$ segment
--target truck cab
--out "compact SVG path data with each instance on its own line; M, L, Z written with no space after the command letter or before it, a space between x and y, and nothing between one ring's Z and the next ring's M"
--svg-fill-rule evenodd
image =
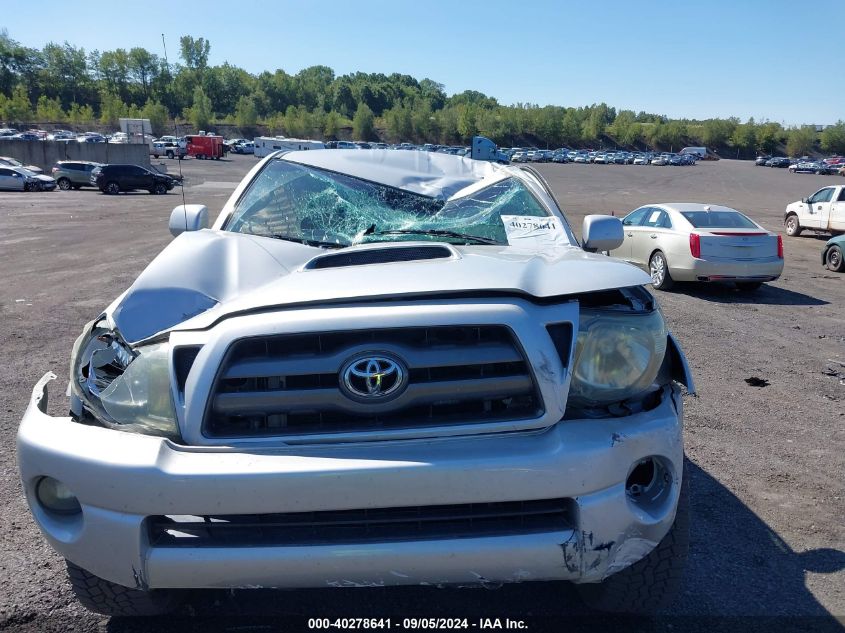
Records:
M819 233L829 233L835 235L845 233L845 185L823 187L812 195L790 204L785 209L784 220L787 236L799 236L803 230L810 230Z

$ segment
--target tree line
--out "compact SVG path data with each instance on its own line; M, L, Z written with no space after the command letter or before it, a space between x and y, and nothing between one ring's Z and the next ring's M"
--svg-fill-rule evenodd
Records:
M92 52L70 44L47 43L41 50L22 46L4 30L0 31L0 120L17 124L37 122L116 125L119 117L149 118L157 135L172 130L172 121L189 123L196 129L208 129L217 124L235 125L248 135L260 127L279 135L336 139L342 130L351 128L353 139L465 144L476 134L482 134L505 146L536 144L540 146L680 148L684 145L700 145L745 156L776 152L784 146L789 155L804 155L816 150L845 154L845 122L841 121L819 133L810 125L785 128L776 122L717 118L705 120L671 119L663 115L615 109L604 103L581 107L543 106L527 103L501 105L495 98L470 90L448 96L442 84L427 78L419 80L406 74L358 73L337 76L329 66L312 66L292 75L281 69L254 74L227 63L209 67L210 41L186 35L180 38L179 62L173 63L141 47Z

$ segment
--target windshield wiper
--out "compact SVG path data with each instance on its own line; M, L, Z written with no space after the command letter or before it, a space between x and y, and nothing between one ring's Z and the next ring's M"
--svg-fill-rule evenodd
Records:
M441 229L394 229L396 230L374 231L365 231L363 235L367 237L388 235L405 234L428 235L450 237L470 241L478 244L493 245L499 245L500 243L494 239Z
M278 234L273 234L268 237L298 243L311 246L340 249L340 248L344 248L349 245L308 239Z

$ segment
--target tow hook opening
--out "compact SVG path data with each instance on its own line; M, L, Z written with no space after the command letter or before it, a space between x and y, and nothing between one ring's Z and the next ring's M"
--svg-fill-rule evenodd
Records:
M670 498L673 481L672 473L666 461L656 456L650 456L636 461L626 480L626 492L630 501L650 514L659 515Z

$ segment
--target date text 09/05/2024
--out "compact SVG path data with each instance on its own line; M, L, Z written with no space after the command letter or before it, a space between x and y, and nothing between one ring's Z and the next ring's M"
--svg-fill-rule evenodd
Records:
M506 618L480 618L476 620L471 620L467 618L403 618L402 620L387 618L308 618L308 629L313 630L341 629L348 630L372 630L376 629L385 630L430 630L453 629L467 630L471 629L488 630L524 630L528 628L527 624L522 620Z

